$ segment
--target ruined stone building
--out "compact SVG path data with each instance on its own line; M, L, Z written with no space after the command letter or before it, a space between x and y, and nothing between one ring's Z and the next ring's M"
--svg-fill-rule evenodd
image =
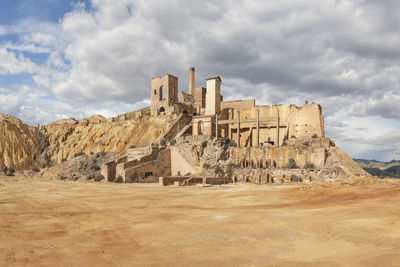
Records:
M274 168L283 168L287 163L289 158L293 158L303 165L307 162L314 162L318 167L322 167L326 162L326 151L330 146L329 140L325 139L324 124L321 105L314 103L306 103L300 107L293 105L256 105L255 99L245 100L224 101L221 92L221 78L217 76L206 79L205 86L196 87L195 78L195 69L190 67L188 89L180 92L178 98L178 78L169 74L151 79L151 104L150 108L152 116L171 116L175 118L171 123L168 129L160 138L160 144L170 143L170 146L156 146L128 149L126 156L102 165L102 173L110 182L119 175L127 182L135 182L147 180L151 177L164 177L187 173L200 173L204 162L202 158L203 151L198 149L201 144L208 140L228 140L237 147L231 151L230 160L241 167ZM302 152L297 148L296 140L305 139L314 137L313 144ZM315 137L319 140L316 144Z
M254 99L247 100L224 101L221 92L221 78L218 76L206 79L206 87L195 87L195 69L190 67L189 78L189 85L187 93L182 91L178 100L178 78L168 74L161 77L153 78L151 82L151 111L152 115L179 113L193 115L191 126L191 136L203 135L225 137L236 141L238 145L248 147L261 145L266 142L280 146L291 137L302 137L313 136L324 137L324 124L321 105L314 103L307 103L300 107L293 105L267 105L257 106Z

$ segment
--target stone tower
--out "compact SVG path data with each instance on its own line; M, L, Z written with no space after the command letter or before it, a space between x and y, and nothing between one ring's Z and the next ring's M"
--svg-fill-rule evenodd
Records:
M156 77L151 80L151 111L152 115L162 114L163 113L170 114L175 111L175 104L178 103L178 78L169 74L167 74L161 77Z
M214 77L206 79L206 102L205 115L213 115L217 113L220 113L221 102L221 98L220 89L221 80L219 76L215 77Z
M151 84L151 105L157 104L161 102L165 102L168 104L172 104L178 102L178 78L172 75L168 74L167 74L162 77L157 77L152 79Z

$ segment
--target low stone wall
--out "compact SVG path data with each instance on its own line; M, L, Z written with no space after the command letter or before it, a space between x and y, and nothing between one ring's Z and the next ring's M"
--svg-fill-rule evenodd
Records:
M179 185L183 185L185 181L189 181L187 185L191 185L200 184L203 182L203 178L199 178L181 177L159 177L159 184L162 185L166 186L167 185L174 185L176 181L177 183L178 181Z
M207 141L212 139L212 137L208 135L199 135L195 136L183 136L176 139L177 143L180 144L185 143L189 143L193 145L200 145L202 142Z
M231 178L221 177L222 178L216 177L160 177L159 180L159 184L164 186L169 185L173 185L177 183L182 186L188 185L205 184L209 184L216 185L227 184L231 182Z
M157 151L158 153L158 147L147 146L147 147L132 148L128 148L127 151L128 162L129 161L136 160L140 160L142 157L147 155L152 154L153 151Z
M256 169L246 168L244 169L235 169L233 175L232 180L235 182L240 182L244 183L248 182L258 184L271 184L275 183L280 184L284 183L299 182L309 183L317 180L321 180L321 177L329 177L335 179L339 175L341 175L339 170L315 169L311 170L307 169Z
M223 177L206 177L205 180L205 184L219 185L223 184L227 184L232 182L232 180L231 178Z
M127 169L123 169L123 175L120 175L124 178L125 182L139 182L144 181L147 177L152 176L160 177L161 176L171 175L171 154L169 149L159 152L155 160L147 161L140 164Z

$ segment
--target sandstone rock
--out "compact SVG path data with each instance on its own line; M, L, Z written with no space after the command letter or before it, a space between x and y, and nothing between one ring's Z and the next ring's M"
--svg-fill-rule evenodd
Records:
M72 159L77 154L82 153L89 154L103 151L110 152L114 152L120 155L124 153L128 145L134 145L138 147L149 145L154 142L166 131L169 118L169 116L165 116L161 118L155 117L144 117L140 120L129 120L118 122L111 122L101 116L96 115L79 122L73 118L56 121L44 126L36 127L32 127L22 123L19 119L5 114L0 114L0 168L6 166L15 168L16 170L27 169L31 169L34 165L36 160L38 168L49 163L58 164L64 159Z
M69 119L64 119L56 121L53 122L49 124L49 126L62 125L68 124L69 125L74 125L78 123L78 121L73 118L67 118Z
M11 167L17 170L22 169L28 169L33 166L34 158L37 148L37 144L35 136L35 128L22 123L19 119L5 114L0 114L0 169L6 166Z

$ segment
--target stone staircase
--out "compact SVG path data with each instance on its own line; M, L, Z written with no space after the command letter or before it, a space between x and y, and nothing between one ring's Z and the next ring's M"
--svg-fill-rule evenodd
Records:
M181 114L172 124L167 130L165 134L160 137L158 141L159 141L163 139L167 142L175 138L178 134L182 134L185 132L182 132L184 128L188 129L188 125L189 127L191 126L192 116L185 114Z

